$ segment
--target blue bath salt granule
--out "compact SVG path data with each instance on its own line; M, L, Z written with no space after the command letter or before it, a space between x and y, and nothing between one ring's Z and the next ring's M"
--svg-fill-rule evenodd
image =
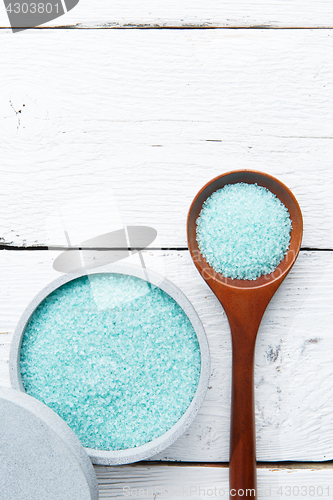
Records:
M43 300L31 317L25 329L21 349L20 366L23 385L27 393L43 402L58 414L74 431L85 447L103 450L120 450L138 447L162 435L178 421L190 405L198 385L201 367L201 359L199 343L191 322L176 301L158 287L132 276L112 273L98 273L73 280L58 288Z
M210 266L217 272L228 278L237 279L253 280L273 272L286 255L290 242L290 234L292 225L288 210L282 202L269 190L256 184L243 183L229 184L213 193L204 203L196 223L197 227L197 241L200 252Z

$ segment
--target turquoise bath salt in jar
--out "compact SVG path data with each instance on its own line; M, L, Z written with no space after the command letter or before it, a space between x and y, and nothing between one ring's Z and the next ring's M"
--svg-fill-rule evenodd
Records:
M207 340L201 323L194 309L183 293L169 281L149 272L149 282L145 277L144 269L113 266L111 271L82 274L64 275L41 292L29 306L21 319L14 336L10 365L12 385L41 401L59 415L76 434L92 459L93 463L108 464L129 463L152 456L168 446L183 433L193 420L204 398L209 379L209 356Z
M197 241L200 252L210 266L217 272L228 278L246 280L255 280L261 276L271 274L285 257L290 243L291 220L287 208L273 193L266 188L258 185L241 182L233 184L229 184L211 194L204 203L196 223L197 227Z

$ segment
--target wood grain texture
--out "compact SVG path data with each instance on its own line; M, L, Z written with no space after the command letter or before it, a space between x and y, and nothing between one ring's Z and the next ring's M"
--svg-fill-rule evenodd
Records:
M171 500L176 499L184 500L190 498L197 500L209 498L222 499L228 499L228 469L216 467L186 467L164 466L148 466L139 464L131 467L127 466L114 468L97 466L95 468L99 484L100 499L125 498L152 500L158 498ZM289 498L293 500L304 498L308 500L315 498L330 498L332 494L332 469L298 469L258 468L258 500ZM244 498L250 498L249 491L247 497L244 493Z
M333 15L331 3L325 0L319 0L314 4L311 0L269 1L260 0L255 2L251 0L225 1L219 3L212 0L203 3L198 0L189 1L163 0L128 0L127 2L115 1L96 0L92 3L87 0L80 0L79 4L68 14L44 26L71 26L79 28L136 27L231 27L333 27ZM4 7L0 11L0 26L8 26L8 21Z
M298 460L302 461L333 460L333 416L332 405L333 369L333 338L332 331L333 309L333 252L306 252L302 251L293 269L272 300L265 314L257 339L255 377L257 456L260 461ZM204 403L197 418L187 432L169 449L155 457L156 460L205 461L228 461L229 435L231 352L229 328L226 317L219 303L195 269L187 251L172 252L146 251L142 253L147 266L165 275L181 288L194 305L203 323L208 337L211 353L211 375L210 386ZM47 284L59 275L52 267L52 262L59 252L43 251L0 251L0 319L0 385L9 386L8 365L9 349L13 331L20 316L31 299ZM139 265L139 258L137 254L126 261Z
M187 211L195 193L210 179L228 170L247 168L261 170L276 176L294 192L303 210L305 225L303 247L332 248L333 201L332 196L333 173L331 166L333 143L333 70L330 56L333 46L333 33L329 30L202 30L152 30L64 30L36 31L32 30L15 35L4 31L0 33L1 60L0 110L1 158L0 236L4 242L16 245L68 245L63 230L68 231L73 245L108 230L119 217L127 224L146 224L158 229L159 241L156 246L177 248L186 246L185 228Z

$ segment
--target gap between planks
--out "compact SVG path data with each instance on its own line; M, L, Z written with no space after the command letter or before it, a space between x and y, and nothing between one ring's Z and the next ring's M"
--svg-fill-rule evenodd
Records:
M135 30L133 29L142 30L279 30L283 31L290 30L329 30L333 29L333 25L313 26L315 27L303 26L296 26L292 27L288 26L259 25L254 25L248 26L244 25L226 26L222 26L205 24L191 25L192 24L184 25L168 25L166 26L150 24L128 24L124 25L116 24L98 24L90 26L82 24L68 24L70 25L56 26L42 26L27 28L28 30L69 30L73 29L80 30ZM0 30L11 30L11 26L0 26Z
M257 469L267 469L290 470L300 469L304 470L306 469L313 470L322 470L333 469L333 461L321 462L290 462L257 462ZM136 467L158 467L162 466L169 467L186 467L229 468L229 462L182 462L176 461L172 462L158 461L144 461L126 465L135 468Z
M137 247L116 247L112 248L102 247L75 247L77 246L68 247L56 246L52 247L42 246L12 246L9 244L0 245L0 250L15 251L65 251L78 250L85 251L83 250L106 251L120 251L124 250L133 251L140 251L144 250L155 251L189 251L188 247L149 247L145 248ZM300 252L332 252L333 250L332 248L317 248L305 247L300 249Z

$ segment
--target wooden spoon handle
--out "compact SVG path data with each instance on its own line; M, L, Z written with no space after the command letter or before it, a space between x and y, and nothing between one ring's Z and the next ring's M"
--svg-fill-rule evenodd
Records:
M239 341L233 339L232 389L231 410L230 449L229 480L230 499L244 500L244 498L257 499L256 462L256 447L255 424L254 401L254 350L255 342L250 345L245 346L239 345Z
M256 469L256 452L254 398L254 358L257 333L266 307L284 276L265 287L251 288L234 288L226 289L217 283L210 284L215 294L219 299L227 315L231 331L232 343L232 388L231 411L230 451L229 479L230 499L240 500L245 498L253 500L257 500Z

